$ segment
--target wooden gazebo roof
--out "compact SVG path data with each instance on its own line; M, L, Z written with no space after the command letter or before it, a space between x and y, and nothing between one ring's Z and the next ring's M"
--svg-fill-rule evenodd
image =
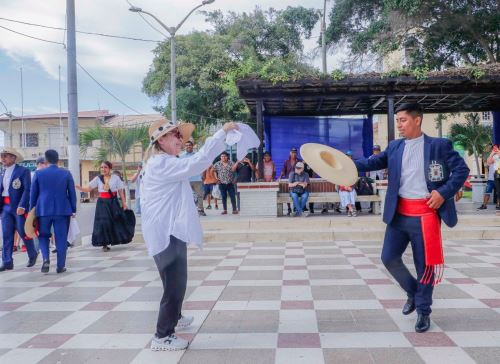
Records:
M381 114L391 113L390 108L392 102L395 107L402 102L419 102L427 113L443 113L469 111L488 111L500 109L500 66L491 66L473 69L461 68L429 73L423 77L416 77L412 75L391 76L386 74L372 73L347 76L341 80L334 80L330 77L326 78L306 78L294 81L273 83L262 79L250 78L240 80L236 83L241 97L245 100L252 113L256 113L257 101L261 101L264 115L303 116L315 116Z

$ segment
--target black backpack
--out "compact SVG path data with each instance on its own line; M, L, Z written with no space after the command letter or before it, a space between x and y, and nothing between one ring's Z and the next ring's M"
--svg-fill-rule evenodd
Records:
M374 192L371 179L367 177L360 177L354 187L356 191L357 195L362 195L360 196L367 195L374 195Z

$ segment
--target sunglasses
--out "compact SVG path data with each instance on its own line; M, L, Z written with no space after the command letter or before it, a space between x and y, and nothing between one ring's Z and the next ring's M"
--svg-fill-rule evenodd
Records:
M182 139L182 135L179 130L174 130L174 131L167 133L172 135L179 139Z

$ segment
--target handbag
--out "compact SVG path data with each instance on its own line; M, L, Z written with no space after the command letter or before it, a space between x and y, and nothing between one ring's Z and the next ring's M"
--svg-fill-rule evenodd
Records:
M212 194L211 192L213 198L220 199L222 198L220 191L219 185L215 184L213 187L212 192Z
M303 186L299 185L292 187L291 192L298 194L296 195L301 195L305 192L305 188Z

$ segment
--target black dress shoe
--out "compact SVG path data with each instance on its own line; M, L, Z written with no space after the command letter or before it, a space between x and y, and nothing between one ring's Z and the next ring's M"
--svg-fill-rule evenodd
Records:
M416 321L415 330L418 333L422 333L428 331L430 327L430 315L422 314L418 314L417 323Z
M403 315L408 315L412 313L416 308L414 298L408 298L407 301L403 307L402 311Z
M41 272L44 273L48 273L49 271L50 265L50 261L48 260L44 260L41 268Z
M60 268L57 268L56 272L58 273L62 273L66 272L66 268L64 267Z
M37 253L37 255L33 258L29 258L29 259L28 263L26 267L29 267L27 268L34 266L36 263L39 253Z
M2 264L0 267L0 272L2 272L8 270L13 270L13 263L9 264Z

